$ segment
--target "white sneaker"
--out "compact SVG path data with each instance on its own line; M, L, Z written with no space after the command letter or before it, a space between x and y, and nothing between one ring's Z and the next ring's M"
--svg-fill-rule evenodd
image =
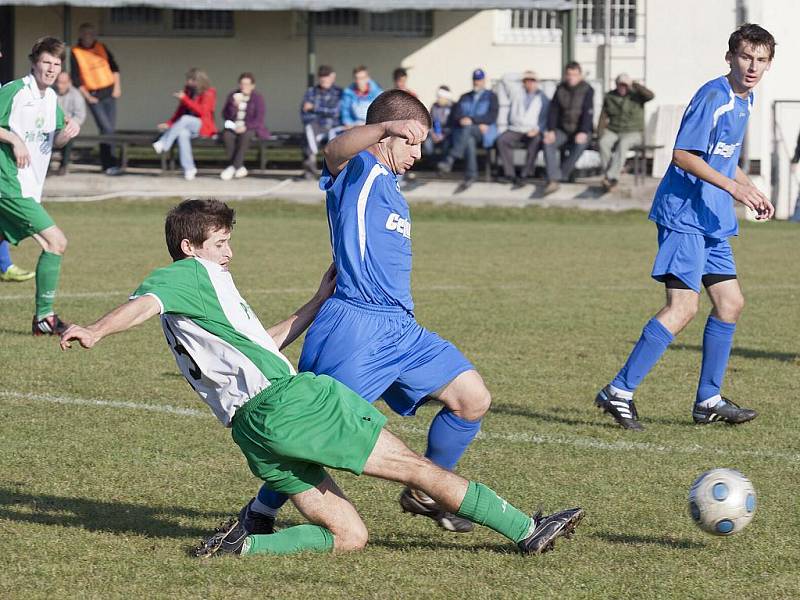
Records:
M197 173L197 169L193 169L185 170L184 174L184 178L186 181L190 181L195 179Z
M160 139L153 143L152 142L152 146L154 150L157 154L161 154L165 152L165 148L163 143Z
M234 176L236 179L240 179L246 177L248 174L248 170L243 166L235 170Z
M236 172L236 168L233 166L229 166L221 172L220 177L222 180L227 181L231 180Z

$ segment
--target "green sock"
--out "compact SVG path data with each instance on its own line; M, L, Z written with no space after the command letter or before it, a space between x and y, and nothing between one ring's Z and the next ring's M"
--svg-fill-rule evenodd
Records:
M515 542L519 541L527 537L533 523L531 517L525 514L496 494L493 490L482 484L470 481L464 498L458 511L457 515L479 524L487 526Z
M247 537L242 548L241 555L252 554L291 554L306 551L329 551L333 549L334 541L333 534L327 529L318 525L304 524L281 530L273 534L263 535L251 535Z
M53 313L53 305L59 280L62 258L60 255L44 251L40 255L36 269L36 293L35 298L37 319L41 319Z

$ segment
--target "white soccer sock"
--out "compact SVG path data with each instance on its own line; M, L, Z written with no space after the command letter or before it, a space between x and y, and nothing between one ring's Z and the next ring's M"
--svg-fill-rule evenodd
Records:
M718 395L712 396L712 397L700 402L697 402L696 405L705 408L712 408L722 401L721 395L717 394Z
M609 390L612 394L621 398L629 401L633 399L633 392L617 388L609 383Z
M255 512L268 516L272 517L276 517L279 509L272 508L264 504L256 497L252 503L250 508Z

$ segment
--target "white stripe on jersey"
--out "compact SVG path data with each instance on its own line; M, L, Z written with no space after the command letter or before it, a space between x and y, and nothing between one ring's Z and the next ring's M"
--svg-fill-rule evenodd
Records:
M732 111L735 105L735 96L732 88L729 92L730 99L728 103L720 107L714 112L713 117L713 123L712 128L716 126L720 117L726 113Z
M388 175L388 171L380 164L375 164L367 177L358 197L357 206L358 230L360 254L362 261L364 260L366 247L366 206L368 197L375 179L380 175Z

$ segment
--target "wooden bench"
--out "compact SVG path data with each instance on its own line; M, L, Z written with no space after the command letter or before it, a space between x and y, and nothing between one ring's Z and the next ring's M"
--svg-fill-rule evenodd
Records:
M631 149L634 153L634 185L639 185L644 182L644 180L647 174L647 161L652 158L653 151L664 148L664 145L644 144L640 144L632 147Z
M130 147L150 147L162 133L154 130L148 131L121 130L111 134L80 135L76 140L77 145L82 147L104 143L113 145L118 148L120 168L124 169L128 167L130 151ZM298 132L275 132L268 139L254 138L251 142L250 148L257 152L258 168L262 171L266 170L269 149L280 148L301 149L304 138L303 134ZM170 151L159 156L162 174L174 170L177 152L177 144L174 144ZM223 148L221 138L213 138L196 138L192 140L193 148ZM221 159L225 154L220 154Z

